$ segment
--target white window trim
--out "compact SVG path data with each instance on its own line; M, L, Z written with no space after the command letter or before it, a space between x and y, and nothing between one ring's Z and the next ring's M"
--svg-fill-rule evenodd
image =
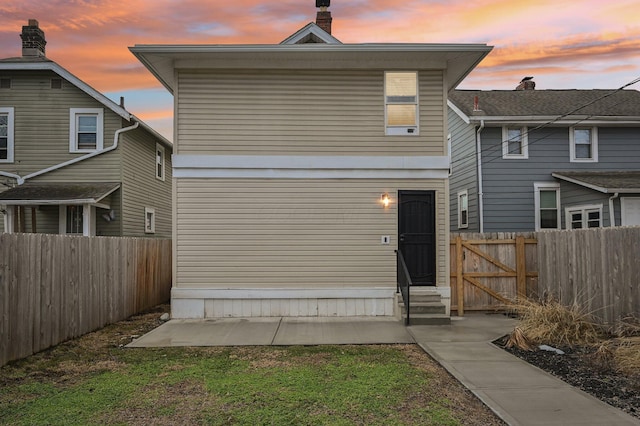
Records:
M572 222L571 218L571 214L576 212L580 212L583 214L583 229L587 229L587 226L584 226L586 224L587 220L586 216L587 212L597 210L599 213L599 227L603 227L603 204L592 204L588 205L582 205L567 207L565 209L565 229L574 229L570 227Z
M157 231L155 231L156 219L155 209L147 207L145 207L144 212L144 225L145 233L149 234L153 234ZM151 222L150 226L147 226L147 218L148 214L151 214Z
M7 159L0 159L0 163L14 163L14 107L2 107L0 110L0 114L5 114L8 116L7 137L7 147L8 151L7 155Z
M465 229L469 227L469 204L468 191L464 190L457 193L457 197L458 223L458 229ZM467 221L466 223L462 223L462 205L460 201L461 197L461 196L465 196L467 200Z
M570 162L583 163L591 163L598 162L598 136L597 127L585 126L573 126L569 128L569 134ZM592 158L576 158L575 147L575 140L574 131L577 129L589 129L591 132L591 146Z
M419 73L416 71L407 71L396 70L392 71L385 71L384 74L384 115L385 135L390 136L419 136L420 130L419 124L420 122L419 99ZM387 103L387 90L386 86L387 78L387 73L414 73L416 76L416 98L415 103L407 103L404 105L415 105L416 111L416 122L414 126L391 126L387 124L387 110L388 105L397 105L403 103ZM409 133L408 129L413 129L413 132Z
M502 126L502 153L503 159L528 159L528 135L526 126ZM511 128L520 128L521 134L521 149L522 153L520 154L509 153L509 141L508 130Z
M104 146L103 139L104 141L104 113L102 108L70 108L70 115L69 146L69 151L72 153L88 153L102 150ZM93 115L97 115L96 142L96 149L78 149L77 141L76 120L77 115L83 115L81 114Z
M553 229L561 229L561 221L560 188L560 184L556 183L542 182L544 183L534 183L534 198L535 220L535 230L537 231ZM557 220L557 228L546 228L542 229L540 226L540 192L541 188L543 190L548 189L552 189L556 190Z
M165 147L160 144L156 143L155 160L155 171L156 179L163 181L165 181L166 170L165 165L166 164ZM158 157L157 155L158 151L162 151L162 165L161 163L162 169L161 167L162 172L161 175L158 175Z
M452 148L452 136L450 132L447 136L447 145L449 164L449 171L448 175L451 176L453 172Z
M96 232L96 211L95 207L89 204L83 204L83 231L82 236L95 236ZM68 234L66 226L67 209L67 205L59 205L59 234ZM74 235L80 235L78 234L71 234Z

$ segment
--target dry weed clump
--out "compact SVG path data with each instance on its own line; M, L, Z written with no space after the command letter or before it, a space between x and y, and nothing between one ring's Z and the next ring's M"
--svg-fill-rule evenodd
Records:
M560 347L571 347L579 345L595 344L601 340L603 333L603 328L592 317L577 306L566 306L552 299L541 301L520 300L513 306L520 319L519 329L528 344L520 349L525 349L529 346L545 344ZM513 343L524 340L520 337L514 337Z

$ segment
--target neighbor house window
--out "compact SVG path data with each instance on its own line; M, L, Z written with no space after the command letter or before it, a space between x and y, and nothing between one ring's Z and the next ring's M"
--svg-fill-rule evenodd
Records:
M418 101L417 72L385 72L385 99L386 135L418 135Z
M463 190L465 191L458 192L458 228L468 228L469 223L468 220L468 194L467 190Z
M14 108L10 107L5 108L0 108L0 163L12 163L14 160Z
M11 79L9 78L0 78L0 89L10 89L11 87Z
M70 152L91 152L103 149L103 110L91 108L72 108L70 111Z
M566 208L566 228L571 229L594 228L602 226L601 216L602 218L602 205L591 205L587 206L582 206Z
M145 207L145 233L155 233L155 210L152 208Z
M51 89L62 89L62 79L58 78L52 78L51 81L51 86L50 84Z
M66 207L66 234L78 234L82 235L84 230L83 215L83 205L70 205Z
M504 126L502 133L502 151L504 159L528 159L528 146L527 127L510 126Z
M165 151L164 147L159 144L156 144L156 178L165 181Z
M559 207L560 203L560 188L559 184L553 183L534 183L534 197L536 230L553 229L560 229L560 211Z
M598 158L597 127L571 127L569 131L570 147L570 160L573 162L597 162Z

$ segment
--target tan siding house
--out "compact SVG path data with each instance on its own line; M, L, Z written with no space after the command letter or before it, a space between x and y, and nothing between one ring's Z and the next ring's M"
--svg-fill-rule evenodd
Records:
M431 288L449 302L448 239L449 218L446 96L491 49L485 45L343 44L313 23L308 25L279 45L215 45L179 46L137 45L130 50L175 95L175 142L173 162L174 192L174 284L172 292L172 314L174 318L198 318L288 316L396 316L396 250L405 251L416 284Z
M23 37L23 56L0 60L0 188L1 232L72 233L86 235L171 237L171 195L172 189L171 164L172 144L126 110L90 87L56 63L46 58L44 50L44 34L34 19L22 31L31 37ZM158 149L162 152L161 165L157 159ZM161 178L156 177L159 169L162 173Z

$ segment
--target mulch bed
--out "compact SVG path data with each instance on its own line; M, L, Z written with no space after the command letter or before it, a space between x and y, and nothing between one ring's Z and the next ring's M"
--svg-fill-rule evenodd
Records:
M505 336L492 342L510 353L543 370L611 405L622 410L635 417L640 418L640 372L632 376L623 374L615 370L609 365L602 365L595 353L596 349L588 346L581 346L570 348L558 348L565 352L563 356L554 352L541 350L531 351L505 347L508 336Z

